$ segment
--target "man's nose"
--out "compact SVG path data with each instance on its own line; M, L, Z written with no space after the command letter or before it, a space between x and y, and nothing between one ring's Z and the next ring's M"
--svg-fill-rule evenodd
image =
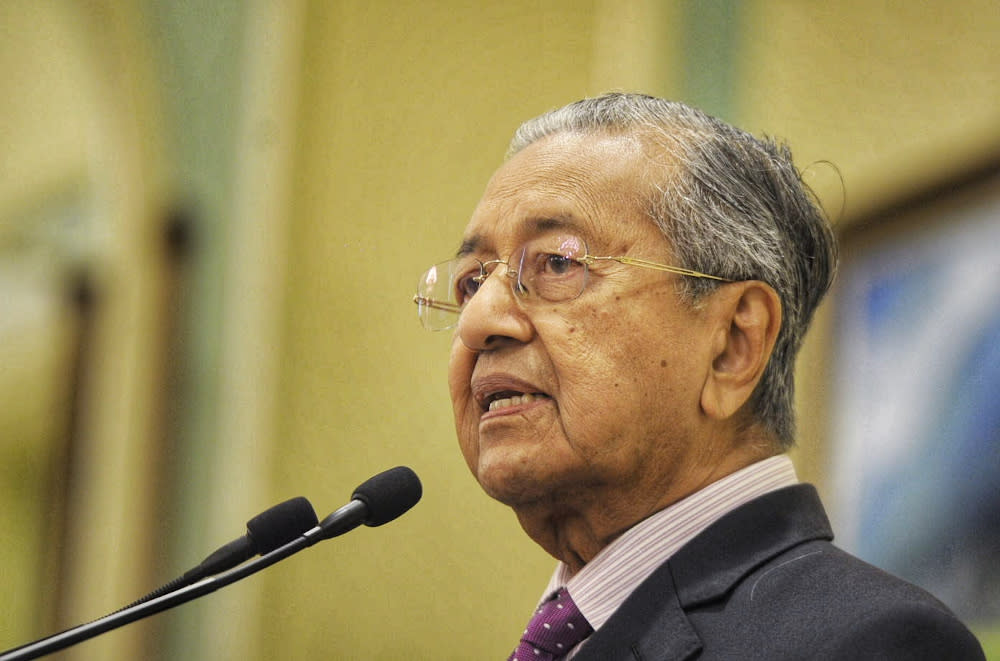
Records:
M514 293L514 289L517 285L517 278L505 263L497 263L476 292L464 306L458 321L457 334L465 346L475 351L492 350L509 343L524 343L530 341L534 329L524 309Z

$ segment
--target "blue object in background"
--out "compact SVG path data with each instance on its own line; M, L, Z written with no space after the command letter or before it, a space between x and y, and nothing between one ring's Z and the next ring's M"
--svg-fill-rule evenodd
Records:
M869 561L929 589L969 622L994 622L1000 619L1000 200L980 200L937 224L873 245L865 245L846 257L838 287L832 438L833 500L831 513L840 544Z

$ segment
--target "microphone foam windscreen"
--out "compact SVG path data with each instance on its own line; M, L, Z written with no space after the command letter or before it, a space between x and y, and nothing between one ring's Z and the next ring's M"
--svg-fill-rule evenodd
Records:
M292 541L318 524L318 518L312 506L305 497L295 497L272 507L247 522L248 533L255 545L257 554L264 555Z
M364 521L364 525L372 527L383 525L405 513L419 501L422 495L422 485L416 474L409 467L399 466L374 476L358 487L351 498L364 502L368 509L368 515Z

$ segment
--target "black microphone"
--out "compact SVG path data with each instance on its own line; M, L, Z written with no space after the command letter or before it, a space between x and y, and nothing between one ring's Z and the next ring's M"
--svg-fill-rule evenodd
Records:
M247 521L247 534L224 545L208 556L197 566L171 582L166 584L125 607L129 608L194 583L208 576L220 573L241 564L255 555L264 555L286 544L317 525L318 519L313 507L306 498L300 496L281 502Z
M422 496L422 486L420 480L409 467L399 466L374 476L356 488L350 503L332 513L319 523L320 535L319 539L327 539L341 535L363 524L370 527L377 527L396 519L416 504Z
M350 503L334 512L317 525L291 541L240 566L111 614L99 619L0 654L0 661L24 661L46 655L205 595L260 571L320 541L343 534L362 524L369 526L380 526L399 517L418 502L422 494L422 487L418 477L410 468L400 466L386 471L371 478L356 489Z

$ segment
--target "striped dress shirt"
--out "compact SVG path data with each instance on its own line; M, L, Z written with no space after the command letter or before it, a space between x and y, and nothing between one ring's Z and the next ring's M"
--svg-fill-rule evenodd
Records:
M563 562L558 565L542 598L565 586L582 613L595 630L599 629L643 581L685 544L726 513L762 495L798 482L793 464L787 455L778 455L750 465L715 482L638 523L603 549L575 575L571 575L568 567ZM575 648L567 658L575 656Z

